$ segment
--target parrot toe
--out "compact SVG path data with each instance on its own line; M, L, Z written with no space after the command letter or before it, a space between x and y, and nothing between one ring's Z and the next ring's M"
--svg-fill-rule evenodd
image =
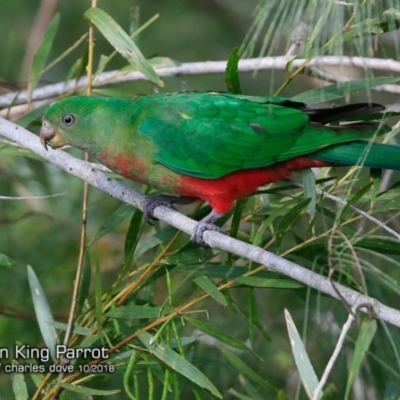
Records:
M159 206L164 206L168 208L172 209L176 211L176 209L173 204L178 204L185 205L191 203L193 199L186 197L179 197L167 195L154 195L156 196L147 197L144 204L143 209L144 217L147 223L153 226L152 221L157 219L154 216L154 210Z
M214 224L201 221L196 225L196 226L191 236L191 241L204 247L210 247L204 240L203 238L204 232L210 230L218 232L225 235L228 235L228 232L224 229Z
M205 231L210 230L218 232L225 235L228 235L228 232L224 229L214 224L215 221L223 216L225 214L220 214L212 210L211 213L198 222L191 236L191 241L202 246L207 247L211 247L204 241L203 236Z

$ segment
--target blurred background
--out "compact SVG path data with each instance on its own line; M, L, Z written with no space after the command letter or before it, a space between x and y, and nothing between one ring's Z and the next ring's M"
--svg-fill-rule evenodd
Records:
M44 346L35 317L26 272L27 264L33 267L44 289L56 320L64 323L67 319L78 254L81 217L82 182L33 155L0 143L0 196L20 196L28 199L14 200L0 199L0 253L8 257L0 260L0 347L12 347L16 341L34 346ZM290 46L290 34L301 21L306 21L312 27L328 7L333 7L316 44L322 44L343 26L351 11L333 1L302 1L282 9L283 2L222 0L163 0L111 1L100 0L97 5L109 14L127 31L159 13L159 18L135 39L145 57L167 57L180 62L227 60L235 46L245 46L247 56L269 55L276 56L285 54ZM284 389L290 398L295 398L298 390L298 376L290 350L283 314L283 308L289 308L300 327L308 336L307 342L319 376L332 351L348 310L339 302L308 290L240 289L231 290L234 300L243 310L257 308L261 323L270 336L271 342L257 331L253 345L261 359L246 353L242 359L275 387ZM14 0L0 2L0 95L26 87L33 55L49 22L57 11L62 17L49 60L55 59L89 29L82 15L90 6L90 1ZM354 394L354 398L380 399L388 382L398 380L400 360L393 348L398 350L399 332L383 324L378 332L386 338L382 342L375 341L372 348L378 355L367 365L367 373L359 378L360 394ZM129 217L91 246L92 271L97 264L101 269L103 291L107 290L115 281L122 261L125 236L129 223ZM199 341L193 356L199 368L213 381L226 398L236 398L228 389L241 387L236 371L212 345ZM165 78L165 88L160 89L147 82L134 82L116 86L127 93L148 94L155 91L226 90L224 75L207 75ZM328 54L366 55L387 58L399 58L399 35L398 30L379 37L379 44L369 37L356 39L352 44L337 44ZM242 314L210 300L197 307L207 309L210 323L246 342L253 327ZM270 95L284 82L286 74L283 70L240 74L243 94ZM92 239L103 223L121 204L117 201L92 188L89 202L88 237ZM64 81L76 60L82 56L85 47L81 45L62 61L43 75L40 85ZM386 251L389 260L374 254L369 256L369 260L394 280L400 279L398 257L400 250ZM347 380L349 360L357 330L357 326L335 369L332 380L338 388ZM395 307L400 303L398 285L391 282L369 290L382 301ZM290 96L321 85L321 81L309 76L302 75L284 90L283 95ZM165 282L158 281L148 292L141 293L141 298L150 299L155 304L163 304L168 294ZM101 54L110 54L114 49L97 31L95 50L96 66ZM178 300L192 293L193 288L184 274L176 278ZM5 399L12 398L11 377L0 371L0 395ZM398 94L374 92L373 101L392 105L397 102ZM368 8L370 15L380 15L382 10L400 5L393 1L383 1ZM106 69L119 69L127 65L123 57L115 56ZM302 222L292 230L302 236L308 230L308 219L305 215ZM371 72L358 69L346 69L346 76L363 77ZM292 257L313 269L312 259L302 254ZM156 250L144 254L139 264L149 262L158 254ZM98 385L105 388L119 387L117 377ZM364 92L345 100L362 101L367 97ZM63 195L49 199L28 198L58 193ZM297 239L294 235L287 239L286 248L294 246ZM37 119L28 128L36 133L39 129L40 123ZM355 16L361 20L369 16L365 10ZM146 226L144 238L151 236L152 228ZM142 186L123 181L142 192ZM71 154L81 157L81 151L70 150ZM377 275L367 276L368 283L373 282ZM93 284L90 289L89 302L93 301ZM129 398L122 394L109 397L120 399ZM32 390L34 382L27 378L28 387ZM390 175L391 184L396 182L396 175ZM369 180L368 172L363 172L364 179ZM301 391L297 398L307 398ZM392 288L389 292L385 291L387 284ZM181 328L188 335L189 328ZM340 68L330 70L337 74Z

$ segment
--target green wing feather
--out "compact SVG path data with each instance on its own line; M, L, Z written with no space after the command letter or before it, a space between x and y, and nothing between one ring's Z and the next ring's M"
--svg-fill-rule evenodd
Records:
M275 163L310 154L333 144L373 137L376 133L378 125L353 124L346 127L331 127L309 122L309 116L300 109L305 105L282 98L242 96L209 92L151 96L135 99L136 106L145 111L138 127L140 133L154 142L156 149L153 158L158 162L180 173L205 179L214 179L238 170L268 167Z

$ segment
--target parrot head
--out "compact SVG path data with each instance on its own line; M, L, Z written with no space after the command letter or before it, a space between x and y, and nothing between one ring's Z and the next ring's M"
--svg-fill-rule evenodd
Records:
M110 124L112 127L113 121L112 115L108 115L110 111L104 106L104 99L84 96L74 96L55 102L48 108L43 117L40 133L40 140L45 149L49 146L54 149L69 145L80 148L85 151L96 143L96 138L101 137L101 132L105 130L105 125Z
M45 149L47 150L47 145L54 149L62 147L67 144L63 138L62 133L57 125L53 123L48 119L43 119L42 126L40 132L40 140ZM67 114L62 117L62 123L67 126L74 123L74 118L73 114Z

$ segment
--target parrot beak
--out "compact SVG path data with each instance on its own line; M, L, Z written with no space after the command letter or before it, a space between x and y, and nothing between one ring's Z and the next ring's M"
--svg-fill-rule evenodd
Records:
M46 120L44 120L40 131L40 140L42 145L44 146L45 150L48 150L47 145L49 144L51 147L51 140L55 137L56 133L56 132L52 125Z
M56 149L64 146L67 144L61 134L59 130L53 127L53 126L49 121L45 119L42 124L40 132L40 140L42 144L47 151L48 144L51 148Z

